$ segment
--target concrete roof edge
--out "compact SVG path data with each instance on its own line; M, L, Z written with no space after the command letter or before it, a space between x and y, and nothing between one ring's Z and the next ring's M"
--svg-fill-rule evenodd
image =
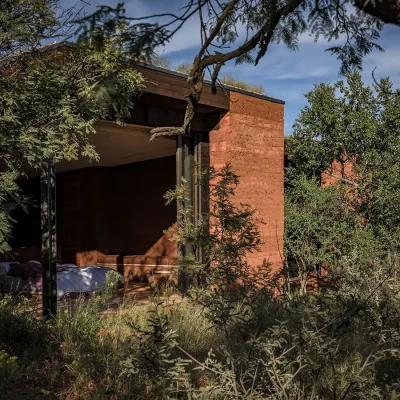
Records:
M253 92L244 90L227 85L217 85L218 87L223 88L232 92L235 92L253 97L284 105L286 101L265 95ZM179 72L168 69L141 62L135 62L136 65L149 69L156 71L183 78L187 78L187 75ZM55 48L63 46L71 47L75 44L69 41L60 41L59 43L53 44L48 46L47 48ZM205 82L208 85L212 85L207 79Z
M243 94L265 100L281 104L285 104L285 101L276 98L261 94L237 88L227 85L223 85L219 84L217 87L223 88L232 92L235 92ZM140 62L136 62L137 65L153 70L182 78L186 78L187 74L182 73L172 70L160 67L145 63ZM210 81L206 80L205 82L207 85L211 85Z

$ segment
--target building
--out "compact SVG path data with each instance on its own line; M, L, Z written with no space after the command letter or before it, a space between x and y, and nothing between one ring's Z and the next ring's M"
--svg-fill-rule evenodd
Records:
M63 263L96 264L121 269L149 269L176 264L177 245L162 233L177 220L175 206L165 206L164 193L175 186L182 176L188 173L194 164L211 165L218 168L229 162L234 172L240 176L241 183L237 190L236 201L248 203L257 210L257 216L266 223L259 226L263 243L259 253L249 255L250 264L257 265L266 259L274 265L280 265L283 239L284 175L284 102L277 99L228 87L219 87L215 96L211 92L211 85L205 85L194 122L192 138L161 138L149 144L150 128L162 126L178 126L182 124L186 104L185 97L189 92L185 75L153 66L139 64L135 66L146 78L146 90L136 101L131 118L123 128L110 121L97 121L97 134L93 136L93 143L101 157L99 163L91 164L84 160L65 162L56 165L56 211L58 260ZM40 193L40 177L33 176L21 182L21 188L37 202L29 207L28 215L22 212L15 216L18 222L14 230L12 244L21 259L39 259L41 240ZM196 210L205 203L201 193L193 192L193 204Z

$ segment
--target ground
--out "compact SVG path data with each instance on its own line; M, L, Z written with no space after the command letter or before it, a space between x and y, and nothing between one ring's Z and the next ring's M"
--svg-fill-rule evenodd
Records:
M178 297L176 294L170 295L166 289L161 292L151 288L147 282L129 282L127 288L121 287L116 288L108 303L107 311L115 310L125 301L133 302L139 305L147 305L154 296L159 296L162 298L166 296L173 301L177 301ZM31 296L32 306L33 309L39 318L42 316L42 298L41 294ZM72 307L76 299L77 295L72 295L67 298L58 301L58 309L65 307Z

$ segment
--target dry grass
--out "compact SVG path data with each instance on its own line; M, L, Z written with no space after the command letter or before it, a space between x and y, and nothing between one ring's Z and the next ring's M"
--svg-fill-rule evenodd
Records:
M179 344L193 354L206 355L210 348L216 348L219 338L211 329L200 308L195 307L168 288L161 291L152 291L143 284L131 284L125 296L122 289L113 292L95 296L72 296L61 303L56 320L47 323L39 318L32 318L34 311L40 314L40 297L35 297L21 305L19 310L12 315L7 314L9 331L17 331L29 337L33 326L40 335L39 347L34 340L31 347L27 344L21 347L21 343L6 335L0 336L0 349L5 346L10 354L14 351L18 355L16 372L2 380L7 383L0 389L0 399L63 399L67 400L112 399L131 399L138 398L134 394L146 389L146 383L135 377L127 378L121 363L138 351L141 332L149 328L149 319L156 306L169 321L170 329L176 331ZM7 313L11 309L0 308L0 319L2 313ZM0 361L0 379L2 366Z

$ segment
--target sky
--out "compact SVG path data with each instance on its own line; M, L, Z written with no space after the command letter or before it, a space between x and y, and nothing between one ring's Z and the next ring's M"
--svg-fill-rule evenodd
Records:
M290 135L292 131L292 126L300 111L306 104L304 94L312 90L314 84L318 84L323 82L332 83L340 79L339 73L340 63L335 57L325 50L335 42L328 43L322 40L316 43L307 33L300 36L299 49L295 52L291 52L282 44L272 44L267 53L257 66L246 64L235 66L231 62L222 69L222 73L229 73L236 79L263 86L266 94L285 101L285 134ZM372 84L372 71L376 67L375 76L379 78L389 76L395 86L400 88L400 27L386 26L382 32L378 43L386 50L382 52L375 50L364 58L362 75L366 84ZM178 65L183 62L192 62L199 48L200 41L199 30L199 24L196 17L187 23L165 47L159 49L159 53L170 60L173 66ZM187 4L187 0L125 0L126 15L136 17L165 12L177 12L180 7ZM85 8L89 12L99 5L106 5L115 6L119 0L84 0L91 4ZM61 0L64 6L78 4L83 0Z

